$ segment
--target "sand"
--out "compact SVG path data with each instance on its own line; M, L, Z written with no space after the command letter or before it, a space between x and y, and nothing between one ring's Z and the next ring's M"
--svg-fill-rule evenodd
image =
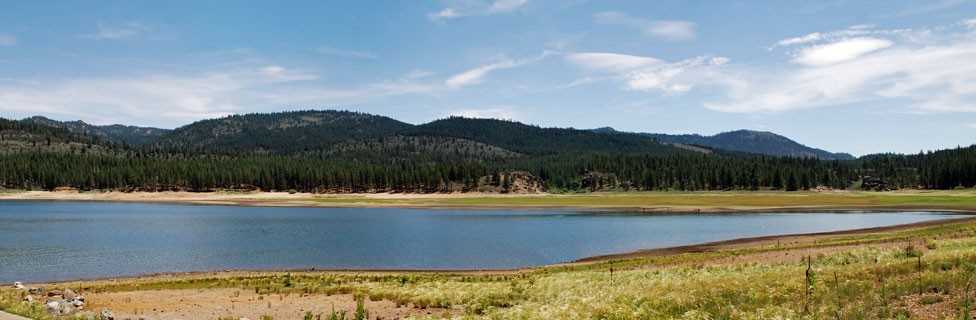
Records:
M797 206L728 206L694 205L690 206L624 205L533 204L444 204L437 201L445 199L497 197L515 198L522 197L549 197L558 198L562 195L544 194L498 194L471 192L461 193L366 193L330 194L271 192L253 192L245 193L223 192L120 192L28 191L22 192L0 193L0 200L98 201L117 202L167 203L211 205L278 207L330 207L353 208L400 208L433 209L534 210L615 210L640 211L649 213L662 212L710 213L720 212L793 211L872 210L901 211L923 211L976 212L976 206L940 205L831 205Z

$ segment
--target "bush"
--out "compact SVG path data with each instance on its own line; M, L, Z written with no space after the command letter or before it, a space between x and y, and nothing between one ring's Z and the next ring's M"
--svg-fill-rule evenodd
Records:
M290 194L296 194L297 192L297 190L295 189L291 189L287 192Z
M922 256L922 252L916 250L914 246L912 245L907 245L905 249L905 257L908 258L914 258Z

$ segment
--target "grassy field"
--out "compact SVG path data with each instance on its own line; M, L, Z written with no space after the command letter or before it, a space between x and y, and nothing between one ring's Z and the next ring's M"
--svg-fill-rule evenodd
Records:
M701 192L610 192L543 195L495 195L448 197L426 197L419 195L413 197L393 198L335 195L331 195L308 198L290 198L281 200L335 203L419 204L444 205L536 205L599 206L635 206L749 207L826 206L882 206L905 205L946 206L976 206L976 190L860 192L813 192L805 191L791 192L769 191L723 191Z
M233 288L270 297L285 295L351 295L364 300L385 300L417 308L441 308L446 311L420 316L429 318L500 319L972 319L973 281L976 274L976 223L963 223L880 234L832 237L805 244L768 246L615 261L584 265L539 268L517 273L446 274L430 273L274 273L240 276L184 277L145 280L77 282L55 285L59 290L69 287L84 293L95 293L158 290L158 294L165 295L167 290ZM48 319L41 304L19 302L23 293L5 288L0 293L0 309L38 319Z

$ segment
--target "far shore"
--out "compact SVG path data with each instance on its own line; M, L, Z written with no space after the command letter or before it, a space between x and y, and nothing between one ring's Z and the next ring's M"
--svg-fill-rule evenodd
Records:
M833 211L838 210L976 212L976 192L966 191L852 192L839 191L829 192L803 191L799 192L737 191L671 192L638 192L563 194L537 193L533 194L451 193L357 193L327 194L272 192L110 192L45 191L15 191L0 192L0 200L89 201L159 203L206 205L273 207L394 208L421 209L546 210L609 210L622 211L704 213L774 211ZM874 198L899 200L897 203L882 203ZM921 199L913 202L901 198Z

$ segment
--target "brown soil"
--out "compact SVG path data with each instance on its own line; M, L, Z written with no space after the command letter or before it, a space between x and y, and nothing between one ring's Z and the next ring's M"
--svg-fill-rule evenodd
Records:
M326 317L334 311L347 311L347 317L351 318L356 309L356 301L351 294L334 295L316 294L257 294L252 291L230 288L221 289L190 289L101 293L85 293L86 299L91 302L87 309L99 311L106 308L112 311L118 319L138 319L141 314L151 319L216 319L220 317L237 319L241 317L260 320L262 315L270 315L275 319L300 319L308 312ZM397 306L393 301L366 301L365 306L368 311L371 319L395 319L415 315L439 315L446 312L456 314L461 311L431 308L422 309L411 306Z

